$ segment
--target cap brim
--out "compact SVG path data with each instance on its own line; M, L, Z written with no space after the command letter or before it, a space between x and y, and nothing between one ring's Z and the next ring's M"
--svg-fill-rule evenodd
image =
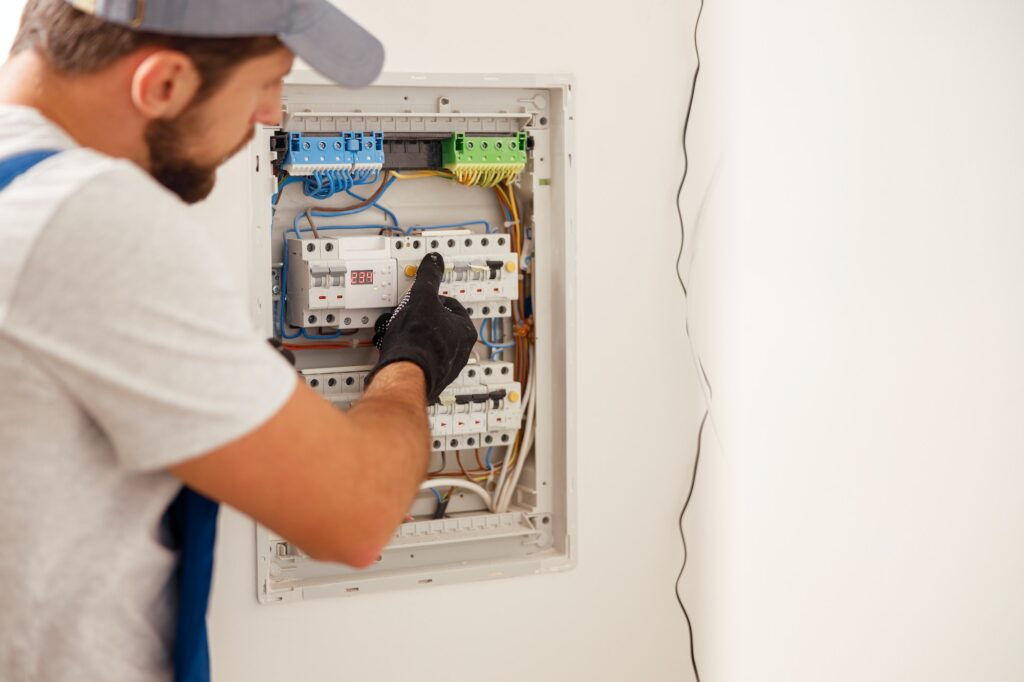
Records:
M382 43L326 0L320 0L321 9L317 11L315 20L309 22L300 30L278 36L284 44L319 73L343 86L354 88L371 84L380 75L384 61L384 49Z

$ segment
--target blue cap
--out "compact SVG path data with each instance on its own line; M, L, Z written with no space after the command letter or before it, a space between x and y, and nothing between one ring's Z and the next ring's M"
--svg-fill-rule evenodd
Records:
M346 87L361 87L372 83L381 72L385 50L380 42L327 0L66 0L75 8L113 23L156 33L201 37L224 37L275 35L290 49L320 73Z

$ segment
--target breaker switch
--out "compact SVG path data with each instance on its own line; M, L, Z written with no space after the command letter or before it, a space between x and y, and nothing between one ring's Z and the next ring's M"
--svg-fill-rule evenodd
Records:
M504 400L507 395L507 391L504 389L499 389L489 393L488 396L494 403L494 408L499 410L501 401Z

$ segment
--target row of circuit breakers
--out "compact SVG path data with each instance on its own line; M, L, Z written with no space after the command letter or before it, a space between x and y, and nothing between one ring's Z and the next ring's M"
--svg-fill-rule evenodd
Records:
M478 235L457 231L399 237L367 236L307 238L289 234L287 244L288 324L301 328L358 329L372 327L379 316L395 306L415 278L417 266L427 252L439 252L447 264L440 293L460 300L475 319L510 317L512 302L518 299L519 264L507 235ZM438 141L385 141L383 133L348 133L340 135L317 135L290 133L280 136L276 146L282 155L279 166L291 176L326 175L324 183L335 182L338 187L350 187L354 177L383 170L386 150L390 169L421 168L446 168L456 173L520 173L526 164L528 138L524 132L510 137L469 137L460 133Z
M287 233L285 247L286 320L290 326L312 332L316 337L373 328L379 316L392 310L411 286L422 258L431 251L443 255L446 267L439 294L458 299L474 319L510 318L519 294L520 263L507 234L476 234L466 228L395 235L321 236ZM306 176L306 195L319 199L354 185L385 170L447 169L456 175L470 173L484 178L513 177L526 168L528 139L525 133L501 137L448 135L435 140L386 139L382 133L309 134L281 133L273 140L278 156L275 165L292 177ZM522 386L513 379L513 363L497 361L473 361L429 409L434 452L512 445L522 422ZM333 367L302 370L307 384L340 408L346 408L360 398L369 367ZM323 196L316 196L320 186L332 188Z
M511 445L522 420L522 386L512 379L512 363L492 361L470 363L428 410L432 435L432 449L437 452ZM338 407L346 409L360 398L366 378L372 367L340 367L304 370L303 375L308 385Z

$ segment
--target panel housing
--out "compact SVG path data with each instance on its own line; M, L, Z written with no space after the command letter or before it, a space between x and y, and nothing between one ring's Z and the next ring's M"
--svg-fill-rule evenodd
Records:
M477 356L429 412L433 435L431 471L481 470L476 462L490 449L483 471L494 471L505 441L523 438L525 397L531 392L534 427L507 510L495 511L470 491L452 490L442 519L431 518L439 506L435 494L426 490L415 499L408 516L376 563L364 571L309 559L300 548L259 525L256 529L257 593L260 602L271 603L565 570L575 565L575 270L574 261L573 85L570 76L385 74L374 86L358 91L344 90L305 70L288 76L284 90L284 125L260 130L253 143L251 273L253 314L268 336L286 331L306 382L343 410L354 404L377 354L369 342L374 323L412 283L415 266L426 251L441 251L449 265L442 292L460 299L482 327ZM315 168L320 159L291 157L300 173L331 172L352 192L319 199L304 192L307 175L281 187L293 140L372 140L383 156L380 172L410 173L443 167L445 143L458 134L461 141L477 138L524 140L525 164L514 185L524 236L519 254L499 241L509 232L509 216L486 187L467 187L442 177L395 181L373 210L338 218L307 216L306 211L325 213L372 192L371 169ZM501 375L517 332L531 335L531 384ZM530 278L529 296L519 296L520 275ZM366 285L381 287L370 297L353 294ZM526 330L521 323L525 310L533 320ZM384 209L399 219L392 224Z

